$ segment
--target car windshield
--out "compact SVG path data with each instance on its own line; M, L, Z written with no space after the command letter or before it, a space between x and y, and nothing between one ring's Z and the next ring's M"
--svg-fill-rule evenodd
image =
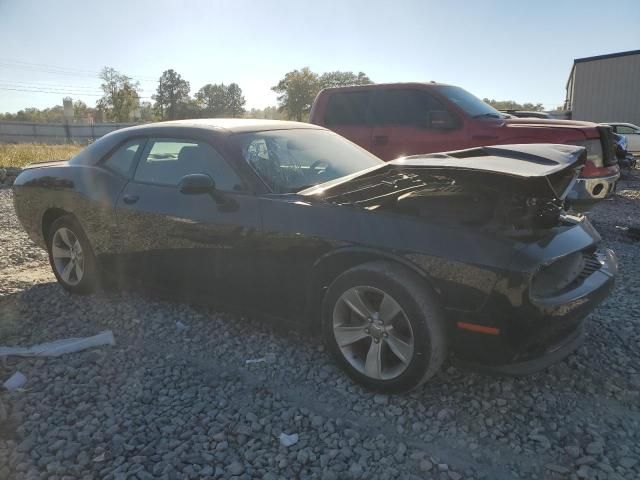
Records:
M380 159L346 139L329 131L312 129L292 129L238 134L237 137L245 159L269 187L276 193L292 193L322 183L383 163Z
M454 86L441 85L436 87L438 92L447 97L449 100L457 105L470 116L476 118L484 117L495 118L507 118L507 115L503 114L483 101L462 88Z

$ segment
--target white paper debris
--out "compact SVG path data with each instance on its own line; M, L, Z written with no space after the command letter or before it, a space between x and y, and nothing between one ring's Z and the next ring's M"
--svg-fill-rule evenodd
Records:
M267 361L268 360L264 357L260 357L262 358L251 359L247 359L245 362L245 364L249 364L262 363Z
M253 359L249 359L245 361L245 365L259 363L264 363L266 362L271 363L275 361L276 357L274 353L269 353L264 357L262 357Z
M280 442L282 446L287 447L294 445L298 442L299 438L298 434L296 433L290 435L285 433L281 433L279 437Z
M188 326L180 321L176 321L176 330L179 332L183 331L189 328L188 327Z
M27 382L27 378L19 371L15 372L9 379L4 382L3 386L9 391L13 391L21 387Z
M30 347L0 347L0 357L7 356L56 356L79 351L93 347L104 345L115 345L115 340L112 331L108 330L91 337L65 339L41 344Z

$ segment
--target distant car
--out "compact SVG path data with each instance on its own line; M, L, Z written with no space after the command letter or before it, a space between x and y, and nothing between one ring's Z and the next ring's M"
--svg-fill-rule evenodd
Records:
M348 374L371 389L401 392L415 387L436 373L451 349L460 359L484 364L497 371L522 374L540 369L574 351L582 337L583 319L607 296L617 269L614 253L598 246L600 237L585 217L566 216L561 207L586 159L584 147L560 145L522 145L480 148L384 162L335 133L310 124L261 120L218 119L177 121L126 128L104 136L69 161L26 168L13 186L16 214L32 239L47 249L54 274L64 289L79 293L91 292L104 276L135 276L150 285L160 285L189 297L198 296L263 314L288 318L307 328L321 330L328 349Z
M636 156L640 155L640 127L630 123L605 122L604 124L611 126L614 132L618 134L626 137L627 141L627 150Z
M391 160L399 157L490 145L541 143L570 144L586 146L588 159L579 179L569 196L574 205L586 208L611 194L620 175L610 127L588 122L532 118L510 118L460 87L446 84L415 82L366 85L323 89L316 97L310 115L311 123L327 127L351 140L384 160Z
M514 117L521 118L534 118L549 119L552 117L548 113L544 112L534 111L524 111L508 109L501 109L500 112L507 114Z
M615 134L613 134L616 139L616 155L618 159L618 163L621 171L629 171L634 168L637 162L636 158L628 150L628 143L627 138L623 135Z

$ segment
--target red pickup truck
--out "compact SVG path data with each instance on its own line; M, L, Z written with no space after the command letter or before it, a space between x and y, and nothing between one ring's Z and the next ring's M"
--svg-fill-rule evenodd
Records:
M587 149L587 163L578 182L569 197L573 202L589 202L604 198L612 192L619 174L611 128L590 122L529 118L513 118L498 111L460 87L435 83L396 83L324 89L318 94L311 109L310 122L330 128L387 161L402 156L448 151L488 145L535 143L573 144L583 146Z

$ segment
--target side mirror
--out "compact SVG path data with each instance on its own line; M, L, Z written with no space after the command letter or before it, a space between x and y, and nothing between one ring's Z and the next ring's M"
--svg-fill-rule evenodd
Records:
M180 192L184 194L193 195L211 193L215 191L215 181L207 174L198 173L196 174L191 174L183 176L178 185Z
M427 115L427 128L435 129L440 130L448 130L457 128L457 122L455 117L447 111L430 111Z

